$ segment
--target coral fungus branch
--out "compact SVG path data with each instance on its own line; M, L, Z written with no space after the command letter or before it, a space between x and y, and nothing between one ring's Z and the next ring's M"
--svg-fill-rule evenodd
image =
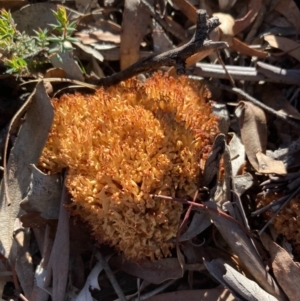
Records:
M120 72L108 77L102 78L93 82L94 84L102 86L109 86L114 85L131 77L144 72L148 72L157 70L163 66L175 66L178 74L180 75L185 73L185 63L186 59L196 53L206 51L210 49L214 50L228 47L227 42L212 42L208 37L210 32L220 25L219 19L215 17L208 19L208 17L205 10L198 10L197 12L198 16L195 34L189 42L182 46L163 53L145 58L139 61Z
M175 197L190 198L196 193L199 182L199 176L218 130L217 120L211 113L211 108L206 102L206 89L201 85L182 77L176 79L157 73L143 82L133 79L106 89L99 89L93 94L83 95L78 93L74 95L66 94L59 99L52 100L55 112L53 125L40 161L40 167L52 173L59 172L65 167L69 168L66 186L72 196L72 203L69 207L71 214L79 217L88 224L96 239L101 243L107 243L124 253L125 257L137 260L147 257L154 259L170 254L171 241L176 235L183 209L180 203L150 198L150 194L163 194Z

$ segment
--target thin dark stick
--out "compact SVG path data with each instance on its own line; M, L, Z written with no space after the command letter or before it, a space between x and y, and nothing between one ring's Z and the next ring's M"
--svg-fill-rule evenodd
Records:
M300 191L300 186L298 189L294 191L291 195L286 201L275 213L272 217L259 232L258 234L261 235L265 230L274 220L278 215L287 205Z

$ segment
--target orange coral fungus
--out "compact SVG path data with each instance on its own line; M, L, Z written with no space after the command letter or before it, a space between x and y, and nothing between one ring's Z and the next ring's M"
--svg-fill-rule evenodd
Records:
M281 234L288 240L292 243L298 256L300 255L300 195L298 195L287 204L280 212L276 217L273 223L273 225L278 234ZM280 194L278 195L274 193L264 197L261 195L259 195L257 201L259 201L259 205L265 206L277 199L278 199L284 195ZM267 212L267 217L271 218L273 213Z
M98 241L108 243L124 253L127 258L140 259L145 257L158 258L169 254L170 239L175 237L182 212L182 205L171 201L151 198L151 194L160 194L180 197L193 196L197 188L200 170L200 162L207 154L218 130L216 118L211 116L211 107L205 103L205 88L183 77L178 79L170 78L157 73L143 83L136 80L130 80L108 89L101 88L94 95L67 94L58 99L53 99L55 118L48 140L40 160L40 166L53 172L60 171L64 166L69 168L66 184L72 196L73 203L70 207L71 214L79 216L88 223Z

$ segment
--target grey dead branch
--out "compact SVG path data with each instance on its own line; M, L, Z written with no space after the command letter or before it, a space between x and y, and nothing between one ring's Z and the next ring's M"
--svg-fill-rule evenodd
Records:
M245 2L232 0L206 1L159 1L155 7L151 1L126 0L122 8L114 1L102 8L94 1L84 2L77 0L76 10L67 8L68 17L78 21L76 36L79 40L73 43L74 49L51 58L52 68L43 74L48 93L61 93L69 90L65 86L58 89L56 85L70 84L93 89L99 86L111 86L135 75L144 74L169 67L168 74L187 73L192 78L204 81L211 88L213 113L219 118L220 132L209 155L202 175L203 185L193 200L167 200L188 202L185 222L179 230L176 241L177 249L171 257L153 261L145 260L138 263L126 260L121 254L115 254L101 245L85 244L80 229L66 210L70 201L60 173L47 176L36 165L46 140L53 118L53 110L43 84L38 84L21 109L12 119L11 125L0 131L1 158L5 159L0 194L0 247L4 264L0 260L0 292L4 291L6 282L14 280L18 295L34 301L53 300L103 300L109 287L112 300L221 300L298 300L299 264L284 248L294 249L285 241L280 245L264 233L257 237L257 231L267 231L256 215L280 213L299 192L299 168L300 163L299 114L299 43L295 37L299 32L300 11L293 0L268 1L250 0ZM31 33L39 28L47 28L56 21L50 11L57 8L55 4L36 3L14 12L13 16L20 31ZM253 190L260 190L265 194L284 193L263 208L254 208L255 199ZM207 19L205 24L200 24L196 7L212 13L222 21L220 26L217 18ZM202 289L197 287L200 275L206 286L214 281L223 287ZM39 253L39 263L36 262L36 253L32 253L32 240ZM114 72L114 61L119 61L121 72ZM88 249L91 256L83 262L82 255ZM88 62L84 73L79 62ZM202 26L207 26L205 36L200 34ZM73 227L78 237L70 235ZM100 247L101 254L94 251Z

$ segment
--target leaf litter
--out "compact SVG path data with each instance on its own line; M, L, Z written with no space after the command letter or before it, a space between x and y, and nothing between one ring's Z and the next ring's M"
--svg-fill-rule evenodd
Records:
M0 133L1 165L0 218L2 225L0 232L0 287L2 300L153 300L297 300L300 293L297 283L299 276L300 245L298 220L299 212L299 168L300 163L299 114L299 10L297 1L256 1L162 1L154 5L148 1L127 0L123 3L118 1L86 2L76 1L75 7L66 3L59 6L51 3L3 2L3 8L14 11L12 15L19 31L33 37L36 31L47 29L54 36L58 34L50 26L58 21L52 12L64 8L68 19L75 22L74 40L60 40L67 48L60 52L51 53L51 45L29 55L25 62L28 66L25 73L6 77L7 61L14 57L1 43L1 68L0 89L25 100L16 104L9 103L5 97L0 97L0 115L3 122ZM221 134L217 135L198 176L201 180L193 196L155 194L150 197L166 202L181 203L184 209L176 238L171 236L168 242L172 247L169 257L135 261L115 252L114 248L95 240L84 223L70 215L68 209L72 202L72 192L66 189L68 169L52 174L38 165L39 158L46 142L54 114L50 99L54 95L74 92L91 93L90 88L113 85L135 76L143 83L153 71L162 70L175 78L182 73L201 81L209 90L209 100L217 115ZM212 19L205 19L205 14L200 9L206 9ZM277 239L270 237L277 231ZM289 227L289 232L280 231Z

